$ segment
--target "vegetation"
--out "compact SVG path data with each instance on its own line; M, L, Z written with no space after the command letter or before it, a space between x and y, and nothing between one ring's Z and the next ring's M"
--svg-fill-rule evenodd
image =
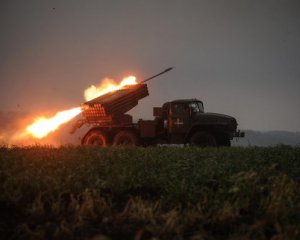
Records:
M35 146L22 148L18 147L9 148L0 146L0 239L155 239L300 239L300 148L282 146L269 148L229 148L209 149L166 147L140 148L105 148L64 146L59 148Z

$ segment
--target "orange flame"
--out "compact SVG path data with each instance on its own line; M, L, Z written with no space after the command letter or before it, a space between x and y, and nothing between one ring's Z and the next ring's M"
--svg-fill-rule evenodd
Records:
M79 107L67 110L58 112L56 115L50 118L40 117L35 120L34 123L26 127L26 132L30 134L34 137L40 139L48 135L49 133L54 131L58 129L60 125L67 122L76 116L82 111L80 107Z
M51 118L41 117L35 119L34 123L26 127L25 135L29 134L36 138L40 139L45 137L51 132L53 132L59 128L63 124L69 121L75 117L82 112L82 109L79 107L59 112ZM88 101L105 94L109 92L115 91L123 88L129 85L133 85L137 84L136 77L132 76L128 76L130 77L125 78L118 84L112 80L107 78L97 87L93 85L88 88L84 91L84 96L87 102Z
M130 76L126 78L125 78L118 84L111 79L107 78L98 86L97 87L93 85L92 85L84 91L84 96L86 101L89 101L95 98L105 94L109 92L112 92L123 88L128 85L133 85L137 84L136 77L134 76Z

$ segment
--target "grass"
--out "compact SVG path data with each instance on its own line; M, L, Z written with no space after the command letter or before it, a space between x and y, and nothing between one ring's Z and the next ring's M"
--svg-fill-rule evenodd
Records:
M300 148L282 146L267 148L229 148L209 149L165 147L141 148L111 148L77 147L65 146L58 148L40 146L7 148L3 145L0 149L0 239L7 239L195 239L300 239Z

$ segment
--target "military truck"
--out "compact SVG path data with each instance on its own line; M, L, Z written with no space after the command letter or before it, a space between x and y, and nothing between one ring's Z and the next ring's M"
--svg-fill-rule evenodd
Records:
M133 145L146 146L160 144L187 144L202 147L231 146L231 140L235 137L244 137L244 133L237 130L237 122L235 118L230 116L214 113L206 113L204 110L203 102L197 99L180 99L164 103L161 107L153 107L154 120L145 120L141 119L134 123L132 116L126 113L137 105L139 100L149 95L146 82L172 69L172 67L162 72L135 85L126 86L119 90L108 93L92 100L82 104L82 114L83 118L77 121L73 128L72 132L86 124L92 127L81 139L81 143L85 145L97 145L102 147L109 146Z

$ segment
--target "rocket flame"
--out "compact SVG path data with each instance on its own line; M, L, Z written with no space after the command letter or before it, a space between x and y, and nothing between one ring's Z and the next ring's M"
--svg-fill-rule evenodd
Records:
M67 122L76 116L82 111L80 107L79 107L67 110L58 112L56 115L50 118L40 117L35 120L34 123L26 127L26 132L30 134L34 137L40 139L48 135L48 133L52 132L58 129L60 125Z
M30 134L35 138L41 139L47 136L50 132L54 132L56 130L64 123L68 122L82 112L82 108L78 107L74 108L56 113L57 114L50 118L40 117L34 120L32 124L27 126L24 135ZM123 88L129 85L133 85L137 84L136 77L132 76L128 76L130 77L125 78L118 84L112 80L107 78L97 87L93 85L88 88L84 91L84 96L86 101L88 101L105 94L109 92L115 91Z
M95 98L105 94L109 92L112 92L123 88L128 85L133 85L137 84L136 77L134 76L130 76L128 77L123 79L120 84L115 83L112 79L107 78L100 84L102 85L95 87L97 86L92 85L84 91L84 96L86 101L89 101Z

